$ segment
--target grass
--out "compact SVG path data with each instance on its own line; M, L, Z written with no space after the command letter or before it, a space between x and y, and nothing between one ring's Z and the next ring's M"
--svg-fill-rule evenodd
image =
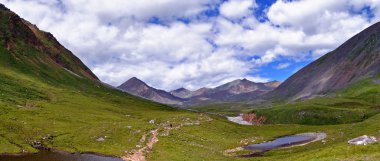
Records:
M345 143L350 139L364 134L373 135L380 135L376 132L380 127L378 124L380 117L376 116L364 122L355 124L330 125L318 126L286 125L269 125L257 127L239 126L217 119L216 121L196 127L186 127L181 130L174 133L169 137L161 139L156 148L161 150L154 151L150 158L151 160L164 160L170 158L170 160L197 160L333 160L357 158L359 159L375 160L379 154L380 144L373 144L366 146L352 146ZM251 143L258 143L264 140L270 140L279 136L294 134L314 131L319 131L326 132L328 136L326 143L318 142L312 143L305 146L285 149L280 149L269 152L264 157L256 158L245 158L227 157L222 154L227 149L231 149L242 145L240 140L247 139L255 140Z
M189 115L193 118L195 114L182 113L175 109L162 105L146 101L126 94L101 87L102 89L95 88L90 92L87 86L85 91L53 87L48 85L40 85L44 88L32 88L40 84L37 79L32 82L25 80L18 80L24 84L31 84L28 94L22 95L23 86L12 85L7 88L3 88L3 96L0 100L0 106L1 110L0 117L0 125L2 140L13 140L22 144L24 149L31 149L29 145L32 141L39 140L47 136L52 136L53 139L49 140L45 143L47 146L68 151L78 151L82 152L89 151L107 154L120 155L125 150L134 148L140 138L135 136L141 136L144 132L156 128L148 123L150 119L154 119L158 121L163 120L163 117L171 113L178 114L178 117ZM5 75L1 75L1 81L7 81L16 75L20 75L13 72L10 72ZM8 151L9 143L0 145L1 152L16 152L13 150ZM101 143L95 141L97 137L108 136L107 141ZM27 106L27 102L33 102L33 107ZM13 95L18 93L21 95Z
M322 125L331 124L339 124L359 122L367 119L372 116L376 115L380 111L377 109L372 107L376 105L363 101L347 99L339 98L318 98L301 102L289 103L275 106L271 108L254 110L256 112L260 115L265 115L268 119L269 123L285 123L290 124L294 123L299 124Z

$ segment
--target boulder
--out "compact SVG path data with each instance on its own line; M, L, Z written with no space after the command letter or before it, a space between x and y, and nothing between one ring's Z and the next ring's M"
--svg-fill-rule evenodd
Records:
M99 138L97 138L96 141L100 142L104 142L105 140L105 138L101 137Z
M377 142L377 141L376 137L372 136L363 135L363 136L358 137L348 141L349 144L358 145L366 145L372 143Z

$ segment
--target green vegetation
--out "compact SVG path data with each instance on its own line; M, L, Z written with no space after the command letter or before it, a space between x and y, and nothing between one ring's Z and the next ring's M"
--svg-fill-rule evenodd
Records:
M335 124L350 123L362 121L378 113L379 112L376 108L372 108L372 104L368 104L364 102L343 99L333 98L319 98L300 102L286 104L275 106L272 108L265 109L255 110L259 115L265 115L268 119L269 123L288 123L305 124L318 125Z
M375 47L379 44L380 34L378 33L376 34L372 34L368 39L363 42L362 42L349 53L348 56L351 60L353 60L358 57L361 53L365 53L367 57L369 52L373 52ZM375 52L374 54L376 54Z

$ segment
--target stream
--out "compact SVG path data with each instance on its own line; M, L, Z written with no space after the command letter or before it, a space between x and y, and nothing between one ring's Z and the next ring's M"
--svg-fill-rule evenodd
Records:
M0 155L0 161L123 161L122 159L118 158L104 156L93 154L86 154L88 153L81 154L77 153L73 154L65 152L55 151L40 151L40 152L33 154L34 153L22 154L15 155L9 154L11 155L3 154L5 155Z

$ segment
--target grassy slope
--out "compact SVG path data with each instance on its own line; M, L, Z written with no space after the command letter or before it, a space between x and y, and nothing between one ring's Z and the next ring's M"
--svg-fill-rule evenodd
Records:
M175 123L179 118L186 117L195 117L199 114L191 114L187 112L182 112L166 106L150 102L112 90L99 86L95 83L83 84L77 88L64 86L58 87L43 83L38 79L2 67L0 74L1 89L0 108L0 128L1 152L20 152L21 149L15 147L22 146L25 150L32 151L36 151L29 146L32 141L41 139L46 136L52 136L53 140L47 140L45 144L49 146L69 151L90 151L108 154L120 155L125 150L134 148L140 138L138 137L147 131L155 128L154 125L148 124L149 120L154 119L159 122L163 120L170 120ZM107 141L103 143L96 142L95 139L102 136L108 136ZM6 140L12 140L13 148ZM168 115L174 116L176 117L168 117ZM89 80L83 80L84 83Z

